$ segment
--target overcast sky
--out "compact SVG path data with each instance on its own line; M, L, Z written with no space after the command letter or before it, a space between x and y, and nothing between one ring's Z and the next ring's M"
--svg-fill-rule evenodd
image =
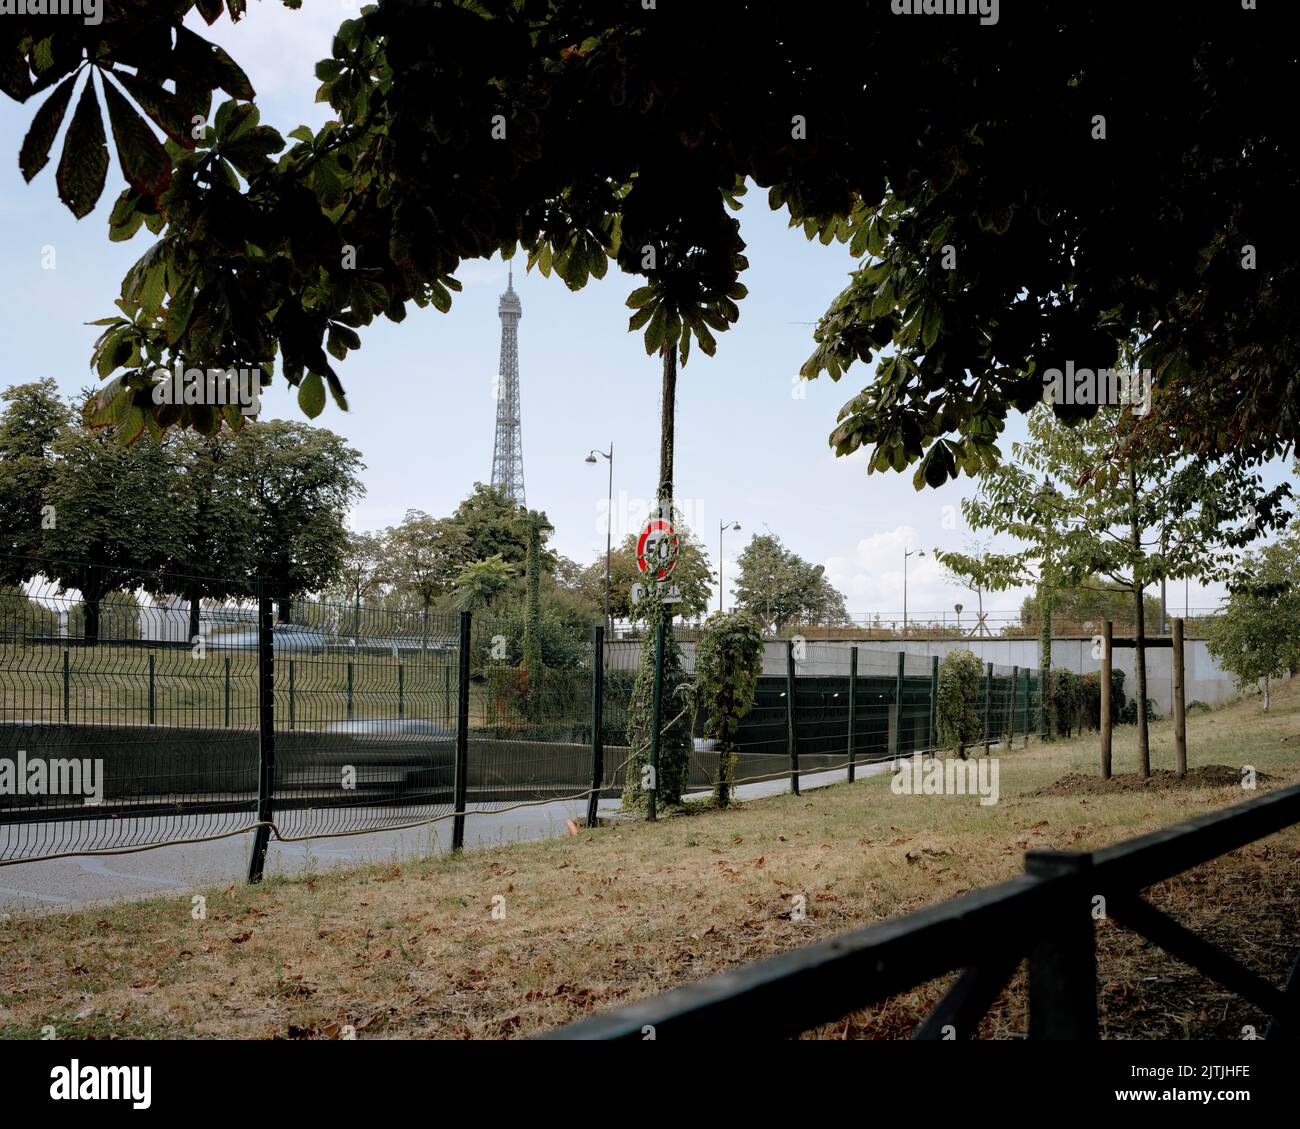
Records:
M897 615L903 604L903 549L926 551L908 566L908 608L913 618L976 603L971 594L947 583L929 555L934 547L961 549L969 539L958 504L973 489L969 479L917 493L908 474L867 475L865 454L836 459L826 442L840 407L868 381L871 370L859 366L837 385L824 377L807 385L795 379L812 346L812 326L844 284L854 263L845 246L811 243L766 206L765 192L751 191L740 219L750 266L739 323L720 337L715 359L694 351L679 377L675 477L679 504L716 561L720 521L742 523L724 544L729 603L735 557L754 532L772 531L801 556L824 565L855 615ZM519 260L514 283L524 310L519 332L524 462L528 504L549 514L557 550L585 564L604 552L607 470L583 462L590 448L615 446L613 521L616 540L637 524L657 483L660 364L627 329L626 296L637 282L615 271L573 295L558 278L525 273ZM506 281L506 266L498 261L466 263L457 274L464 286L449 314L414 310L400 327L382 319L362 333L363 347L339 366L351 407L340 413L331 402L316 422L345 436L363 454L367 495L352 516L354 528L373 529L396 523L409 507L444 516L491 470L499 331L497 303ZM55 198L54 159L29 187L18 175L15 156L34 109L3 101L0 110L0 242L8 291L0 311L0 345L11 362L5 385L52 375L68 395L96 380L87 365L96 330L84 323L111 313L122 276L152 238L144 229L129 244L108 243L107 215L122 184L115 162L99 208L78 223ZM190 14L197 30L222 43L251 75L264 122L281 130L325 121L327 108L315 104L314 62L328 54L331 32L360 5L317 0L296 13L262 0L237 27L224 20L211 30ZM280 383L265 399L264 417L303 418ZM1015 610L1023 592L987 596L989 608ZM1213 605L1221 592L1191 586L1191 606ZM55 270L41 268L46 246L55 248ZM1004 449L1024 428L1013 418ZM1182 609L1181 582L1169 602Z

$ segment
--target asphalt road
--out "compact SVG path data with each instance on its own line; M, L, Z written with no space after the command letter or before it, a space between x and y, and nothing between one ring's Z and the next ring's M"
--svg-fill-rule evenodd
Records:
M17 863L0 867L0 915L51 912L94 904L174 893L179 897L192 890L244 878L251 833L209 843L164 847L132 854ZM430 826L345 837L286 843L271 839L266 862L267 874L295 875L365 862L395 861L450 849L451 820L445 820ZM585 816L585 799L522 808L502 814L470 810L466 823L466 844L469 848L566 834L566 821ZM739 786L736 795L744 800L787 792L788 778ZM811 789L847 779L845 770L803 776L800 789ZM858 766L858 776L876 775L889 771L887 763ZM601 800L600 811L617 811L618 800Z

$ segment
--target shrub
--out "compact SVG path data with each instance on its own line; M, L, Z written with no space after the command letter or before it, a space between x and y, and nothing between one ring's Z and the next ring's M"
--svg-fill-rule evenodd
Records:
M1066 736L1071 736L1078 721L1078 712L1082 694L1081 677L1073 671L1058 668L1051 673L1051 694L1055 711L1057 730Z
M937 734L940 745L952 746L960 757L965 758L965 746L978 741L982 733L979 706L983 670L979 660L968 648L950 652L940 664L936 708Z

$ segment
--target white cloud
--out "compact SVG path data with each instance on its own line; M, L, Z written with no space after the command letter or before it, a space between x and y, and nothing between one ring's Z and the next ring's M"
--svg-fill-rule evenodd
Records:
M903 608L904 572L904 552L910 548L915 554L907 561L907 607L909 619L926 619L946 613L951 617L955 603L961 603L964 609L974 609L977 603L974 593L947 582L943 568L934 560L932 547L924 546L915 527L906 525L859 540L850 553L831 557L825 563L827 576L845 595L849 611L856 617L879 613L883 619L900 619ZM1017 591L985 595L985 611L995 607L1010 610L1019 609L1023 593Z

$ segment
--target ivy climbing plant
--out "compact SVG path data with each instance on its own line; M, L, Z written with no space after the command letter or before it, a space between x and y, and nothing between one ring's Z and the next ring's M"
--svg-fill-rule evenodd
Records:
M752 707L763 660L763 644L759 623L746 612L712 614L706 621L696 649L696 668L693 694L696 713L706 711L705 736L716 739L720 759L714 794L718 805L724 807L729 804L733 790L736 759L736 740L741 722Z

